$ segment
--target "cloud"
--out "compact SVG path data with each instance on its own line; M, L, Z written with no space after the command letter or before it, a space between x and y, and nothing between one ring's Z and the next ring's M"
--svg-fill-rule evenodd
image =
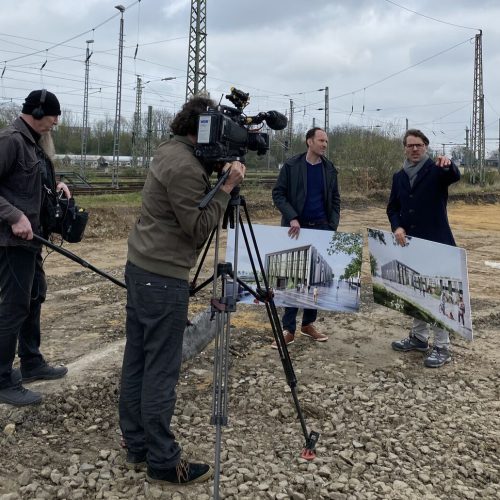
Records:
M464 135L463 130L470 121L471 106L458 101L472 100L474 42L465 43L436 57L430 57L476 35L476 31L451 25L483 28L483 61L486 123L490 124L499 118L500 98L496 75L500 62L500 32L497 28L500 11L499 1L421 0L415 5L403 0L396 2L423 13L422 17L384 0L311 0L306 3L301 0L219 0L207 3L207 89L217 98L235 84L251 94L251 110L288 109L290 99L295 100L297 125L310 125L314 116L322 120L324 92L317 90L329 85L331 125L346 123L364 125L379 123L404 128L406 119L411 123L422 123L430 134L439 127L451 139ZM93 117L114 113L119 23L119 16L91 31L117 13L114 2L99 0L19 0L4 3L0 23L0 61L7 61L1 88L2 98L21 101L30 89L44 85L59 94L64 104L78 115L82 109L85 47L85 39L95 39L90 70L90 85L94 92L90 97L89 108ZM138 73L147 83L143 92L143 104L177 110L185 97L190 11L190 0L144 0L130 4L125 13L125 58L123 64L123 114L130 117L134 110L136 80ZM79 36L68 43L47 51L55 43ZM497 137L497 121L485 136ZM429 60L413 68L405 69L425 59ZM177 80L161 81L173 75ZM497 147L492 141L486 149ZM39 71L46 58L49 63Z

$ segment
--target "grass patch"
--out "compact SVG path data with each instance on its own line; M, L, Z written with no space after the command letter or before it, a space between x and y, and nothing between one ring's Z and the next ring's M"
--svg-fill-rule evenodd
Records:
M141 192L135 192L133 193L110 194L92 195L78 195L76 199L78 205L87 209L92 208L119 207L132 207L141 205Z
M460 180L450 186L450 193L459 194L479 193L488 192L492 192L496 193L500 192L500 172L493 170L487 170L485 173L485 180L484 185L478 184L470 184L467 174L463 174Z
M140 192L133 192L131 193L108 194L88 195L84 195L80 194L75 197L78 205L87 209L96 208L127 207L140 207L142 199ZM268 200L270 204L271 196L271 190L269 189L264 190L254 187L250 187L241 190L241 194L244 196L248 203L252 204Z
M87 208L99 208L127 206L135 207L139 207L141 203L141 192L135 192L133 193L110 194L90 195L77 195L77 203L81 206ZM500 194L500 177L492 183L482 186L469 184L464 178L460 181L450 186L450 196L453 201L454 197L481 195L486 193L495 193ZM271 185L267 186L262 186L251 182L250 183L248 178L246 183L244 182L241 188L241 193L250 205L272 205ZM354 188L343 187L342 182L340 180L341 196L346 203L351 198L357 199L361 197L372 202L385 204L389 196L390 186L383 190L373 191L364 191L358 186ZM211 180L215 183L215 177Z

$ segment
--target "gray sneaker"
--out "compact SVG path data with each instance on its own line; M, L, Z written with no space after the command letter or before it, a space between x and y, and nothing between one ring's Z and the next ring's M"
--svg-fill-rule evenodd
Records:
M25 388L19 383L16 385L2 389L0 389L0 403L6 403L15 406L24 406L38 404L42 401L42 394L29 390Z
M428 341L425 342L410 334L408 337L401 340L392 342L391 346L393 350L406 352L411 351L416 351L425 352L429 348Z
M442 348L434 346L431 352L424 360L424 366L434 368L440 367L447 363L451 361L452 359L450 352L447 348Z
M67 367L63 366L58 366L54 367L45 363L41 365L36 367L29 370L25 370L21 368L22 380L24 383L31 382L37 380L52 380L61 378L65 376L68 371Z

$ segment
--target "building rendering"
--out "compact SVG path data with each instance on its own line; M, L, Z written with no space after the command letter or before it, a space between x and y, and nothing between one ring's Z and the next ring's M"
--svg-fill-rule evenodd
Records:
M405 264L397 260L393 260L381 266L381 278L404 285L411 286L417 289L432 293L439 294L442 290L446 290L451 294L463 294L463 284L461 280L454 278L442 276L426 276L411 268Z
M313 245L307 245L276 252L266 254L265 259L265 270L267 274L270 286L275 289L282 290L299 286L314 286L316 285L327 286L332 283L334 276L333 272L331 268L323 257Z

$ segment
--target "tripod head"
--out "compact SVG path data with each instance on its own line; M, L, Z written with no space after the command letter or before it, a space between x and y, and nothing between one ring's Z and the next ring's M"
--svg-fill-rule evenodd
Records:
M227 208L223 217L222 228L226 230L229 222L229 227L234 230L235 224L235 208L239 206L246 206L246 202L243 196L240 195L240 186L237 186L231 191L230 195L231 197Z

